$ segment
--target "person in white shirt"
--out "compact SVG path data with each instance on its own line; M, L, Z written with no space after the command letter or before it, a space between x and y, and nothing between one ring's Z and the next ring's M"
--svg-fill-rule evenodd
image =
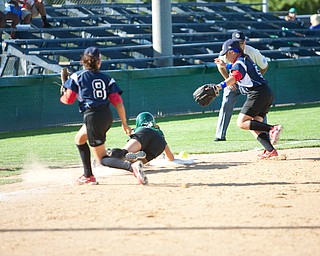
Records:
M312 30L316 29L320 29L320 14L314 14L310 16L310 22L311 26L308 28Z
M43 27L45 28L49 28L52 26L51 25L47 20L47 15L45 7L42 0L24 0L22 4L22 19L29 15L30 23L32 19L40 15L42 20Z
M216 129L216 135L214 141L226 141L226 134L232 115L232 113L238 98L241 94L237 85L238 84L234 84L231 88L227 86L223 91L223 96ZM232 35L232 39L239 41L241 47L244 51L244 53L248 55L259 68L262 75L264 75L268 68L268 63L266 57L261 54L259 50L246 44L246 39L244 33L240 31L235 31ZM217 67L220 73L225 79L229 77L228 71L226 67L218 64ZM225 56L220 56L219 59L223 60L225 63L229 63Z

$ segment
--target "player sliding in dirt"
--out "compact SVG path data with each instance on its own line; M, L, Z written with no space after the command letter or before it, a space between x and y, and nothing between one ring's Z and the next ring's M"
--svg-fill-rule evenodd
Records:
M109 108L110 103L115 107L121 120L123 130L127 135L131 135L131 129L128 125L126 119L126 113L121 96L122 90L119 88L114 79L100 72L101 62L101 54L99 49L95 47L90 47L85 50L81 60L84 69L73 73L68 79L68 70L64 68L61 72L62 88L62 94L60 101L65 104L73 104L78 98L79 104L79 109L83 116L84 123L75 136L75 143L78 149L84 168L84 174L75 181L79 184L98 184L92 170L89 144L97 162L100 162L106 155L105 145L106 137L106 133L111 127L113 120L111 109ZM147 178L142 170L139 162L134 163L129 163L127 170L133 173L138 180L140 184L147 184Z
M144 164L154 159L163 153L164 153L167 160L172 161L174 160L174 156L169 147L165 139L164 134L156 123L154 118L152 114L148 112L142 112L137 116L136 121L136 127L130 137L123 149L117 148L112 149L108 151L108 156L101 158L101 164L109 167L128 170L130 167L130 163L127 161L123 161L126 159L139 162L139 168L142 170Z

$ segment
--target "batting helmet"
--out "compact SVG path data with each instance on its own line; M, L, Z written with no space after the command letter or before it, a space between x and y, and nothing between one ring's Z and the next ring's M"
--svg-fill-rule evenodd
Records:
M136 127L140 127L142 126L147 127L151 127L155 125L156 123L154 118L152 114L148 112L142 112L137 116L136 121Z

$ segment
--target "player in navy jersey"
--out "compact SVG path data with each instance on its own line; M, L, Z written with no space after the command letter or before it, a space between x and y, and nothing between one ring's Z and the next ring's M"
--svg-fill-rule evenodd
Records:
M220 56L226 55L226 57L230 64L226 64L219 58L215 59L215 63L226 67L231 71L229 77L219 84L219 88L222 89L228 86L230 87L237 82L241 93L246 95L247 99L241 110L237 120L237 126L242 129L246 130L250 130L253 135L261 144L265 149L263 154L259 155L260 159L268 159L277 158L278 154L273 145L277 143L282 127L281 125L271 125L263 123L263 119L269 110L273 100L273 92L260 72L248 55L245 55L238 40L229 39L223 44ZM270 133L268 138L268 136L266 132Z
M227 131L232 115L233 110L238 99L241 94L238 88L236 83L233 87L226 87L223 91L221 106L219 111L219 115L216 130L216 135L214 141L217 142L222 141L226 141ZM245 54L249 55L253 61L260 69L260 73L263 75L267 72L268 66L267 58L261 54L259 50L247 45L247 41L245 36L242 31L236 31L232 33L232 39L239 41L240 45L243 50ZM229 71L224 67L217 65L218 70L225 80L229 75ZM219 56L219 59L226 63L229 63L225 55L223 56ZM264 122L267 123L267 120L265 116Z
M110 102L116 109L122 123L122 128L127 135L131 135L131 129L128 125L126 119L126 114L121 95L123 91L119 88L114 79L100 72L101 60L101 54L99 49L95 47L90 47L85 50L81 59L81 63L84 69L73 73L67 80L67 69L61 70L61 79L63 83L64 92L60 99L63 104L73 104L77 98L79 102L79 110L83 115L84 123L75 136L75 142L80 154L81 159L84 167L84 174L76 180L78 184L98 184L92 172L90 152L89 144L91 146L94 157L99 163L106 154L105 144L106 138L106 133L111 127L113 120L112 112L109 106ZM138 163L132 163L130 170L137 178L139 182L143 184L147 181L145 176Z

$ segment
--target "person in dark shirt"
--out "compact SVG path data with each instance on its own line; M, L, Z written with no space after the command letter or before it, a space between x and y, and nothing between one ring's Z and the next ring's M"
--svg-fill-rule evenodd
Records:
M60 99L63 104L73 104L78 98L79 106L79 110L83 115L84 123L75 136L75 142L79 152L84 168L84 174L75 181L79 184L98 184L92 171L90 151L89 144L96 160L99 163L106 155L105 143L106 139L106 133L111 127L113 120L112 112L109 106L110 102L116 109L121 120L123 129L126 134L130 135L132 130L128 125L126 119L126 114L121 95L123 91L119 88L114 79L105 74L100 72L101 60L101 54L99 49L95 47L90 47L85 50L81 60L84 69L74 73L68 78L68 73L65 69L61 71L61 79L63 83L64 92ZM130 170L142 185L148 182L141 168L138 162L130 164Z
M270 125L262 122L269 109L273 100L273 92L257 67L248 55L244 53L238 40L229 39L223 44L220 56L226 55L227 60L231 63L226 64L220 58L215 59L216 64L227 66L230 71L229 77L219 84L219 89L222 89L228 86L232 87L236 83L239 87L241 93L247 96L247 98L238 116L237 123L238 127L244 130L249 130L265 149L263 153L258 157L261 159L270 159L277 158L278 154L276 150L273 146L277 143L282 129L282 125Z

